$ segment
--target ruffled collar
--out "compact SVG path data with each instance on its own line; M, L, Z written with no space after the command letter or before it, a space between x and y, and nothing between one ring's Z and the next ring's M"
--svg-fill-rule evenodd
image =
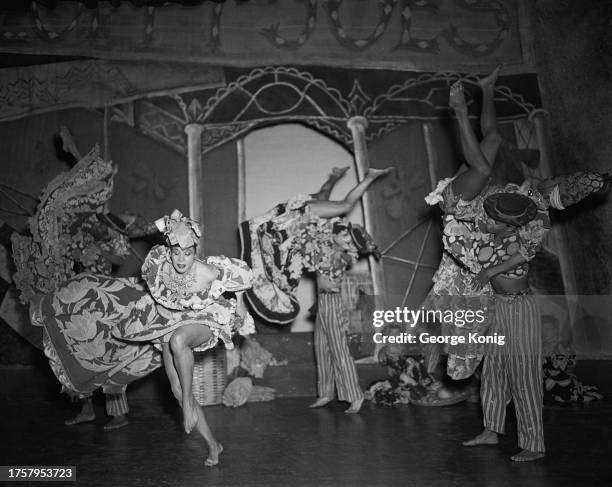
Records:
M168 258L165 246L156 246L149 253L142 269L142 276L146 283L152 296L157 303L167 308L175 310L185 310L189 309L196 310L203 309L224 292L222 281L224 276L224 270L207 259L205 263L217 269L218 275L205 290L195 290L196 282L195 268L190 275L177 274Z

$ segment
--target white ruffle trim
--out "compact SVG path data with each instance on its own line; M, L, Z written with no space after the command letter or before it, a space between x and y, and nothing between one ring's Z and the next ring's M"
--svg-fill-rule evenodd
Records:
M424 198L427 204L433 206L444 201L443 193L446 188L456 177L452 177L450 178L446 178L438 182L437 187Z

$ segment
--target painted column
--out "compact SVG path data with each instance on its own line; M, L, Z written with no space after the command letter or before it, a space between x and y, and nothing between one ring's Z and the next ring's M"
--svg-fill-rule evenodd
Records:
M203 224L203 215L200 195L204 194L202 186L203 178L202 156L201 149L201 137L204 127L199 124L191 123L186 125L184 130L187 136L188 174L189 217ZM204 256L204 240L202 236L198 250L198 257Z
M558 256L560 264L565 292L569 295L577 295L577 290L574 270L569 256L569 252L566 243L566 236L563 226L556 225L551 228L551 233L554 239L555 246L558 250ZM543 178L552 177L550 152L548 142L546 135L546 119L549 113L542 109L536 109L530 113L529 118L534 125L536 133L537 142L540 153L540 167Z
M358 181L362 181L367 173L369 168L369 163L368 154L365 136L365 130L368 126L368 122L366 118L359 116L349 118L347 125L352 134L357 175ZM373 285L373 289L374 295L378 297L377 300L385 297L385 291L382 261L376 261L373 256L369 256L369 261ZM364 224L366 231L373 234L374 224L374 208L367 190L362 198L363 211L364 215ZM384 305L384 301L379 304Z

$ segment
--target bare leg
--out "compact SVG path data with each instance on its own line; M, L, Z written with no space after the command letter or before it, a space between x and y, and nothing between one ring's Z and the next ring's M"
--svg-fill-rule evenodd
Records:
M455 195L460 197L465 200L470 200L477 196L487 183L491 175L492 168L481 149L468 118L468 112L463 91L463 84L459 81L451 86L450 90L449 105L454 109L459 125L461 140L464 156L469 167L467 170L459 174L452 183Z
M170 383L172 392L175 398L176 398L180 405L182 405L182 392L178 375L174 366L174 360L170 349L169 344L165 343L162 348L163 358L163 362L166 373Z
M191 398L187 403L193 406L186 414L184 409L184 423L186 424L187 417L193 413L195 427L205 440L208 446L209 451L209 455L205 461L205 466L213 466L218 464L218 458L223 450L223 446L216 440L206 420L202 408L198 405L196 400L191 392ZM163 349L164 366L171 385L172 391L175 397L182 407L185 402L185 398L181 384L181 379L175 367L174 354L169 344L164 344ZM208 328L198 325L188 325L206 329L210 335ZM191 391L191 380L189 380L189 390ZM185 431L190 432L193 427L188 431L185 425ZM193 376L193 365L192 367L191 377ZM195 330L197 335L199 330Z
M342 168L336 167L332 168L332 173L328 177L317 193L312 195L313 199L318 200L329 200L330 195L332 190L335 185L344 175L348 171L349 167L347 166Z
M472 439L462 442L463 446L493 445L498 444L498 434L491 430L485 428L481 433Z
M482 90L482 95L483 97L480 124L483 137L486 137L489 133L498 131L495 108L493 99L495 86L502 65L498 65L490 74L480 79L478 83Z
M394 169L392 166L388 168L380 169L370 168L364 179L348 193L342 201L322 201L316 200L308 202L311 212L316 216L323 218L331 218L343 215L350 212L371 184L380 177L385 175Z
M80 400L81 404L81 409L79 413L74 417L63 422L66 426L70 426L75 425L81 423L94 421L96 417L95 410L94 410L91 397L87 397Z
M172 353L174 364L180 383L182 395L182 406L184 417L184 428L188 434L195 426L198 419L196 411L199 407L195 401L192 391L193 370L194 366L193 348L207 341L211 338L212 334L208 327L200 325L186 325L177 329L173 334L170 340L170 349Z
M188 407L194 404L190 400L187 404L188 408L184 408L183 391L177 369L173 352L169 344L163 344L163 359L165 370L171 386L172 393L179 403L183 410L184 422L184 428L188 433L192 430L197 421L196 413L193 408ZM189 421L190 430L187 431L187 422Z
M209 454L205 461L205 466L213 466L218 464L218 458L223 450L223 446L215 438L206 420L203 409L198 404L196 407L197 418L198 417L196 428L198 432L202 435L206 442L209 450ZM195 398L193 398L194 402Z
M480 122L483 139L480 144L480 148L491 167L493 167L498 149L503 139L502 138L498 128L494 103L494 96L495 84L502 65L498 65L490 74L479 80L479 85L482 90L482 108Z

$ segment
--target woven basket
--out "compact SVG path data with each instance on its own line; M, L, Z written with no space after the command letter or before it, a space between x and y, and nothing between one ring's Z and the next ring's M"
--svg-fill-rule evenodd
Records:
M192 387L194 396L201 406L221 404L223 393L227 384L226 361L226 349L218 346L204 352L194 352L194 370Z

